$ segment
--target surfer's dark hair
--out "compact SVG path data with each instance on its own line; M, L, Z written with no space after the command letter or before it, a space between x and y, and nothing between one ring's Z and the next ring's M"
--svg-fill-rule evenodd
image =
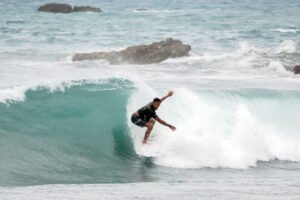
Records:
M155 98L154 97L153 102L161 102L161 99L159 98Z

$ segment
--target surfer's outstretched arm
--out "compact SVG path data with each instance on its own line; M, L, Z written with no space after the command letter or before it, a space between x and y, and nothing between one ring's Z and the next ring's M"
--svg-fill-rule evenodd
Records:
M173 95L174 92L173 91L169 91L167 95L161 98L160 97L161 102L162 102L167 98Z
M155 120L161 124L168 127L173 131L177 130L175 129L177 128L167 123L163 120L158 117L156 117Z

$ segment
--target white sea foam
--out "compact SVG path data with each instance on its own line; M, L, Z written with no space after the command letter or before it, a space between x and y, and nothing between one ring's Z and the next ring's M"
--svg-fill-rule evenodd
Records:
M226 87L225 83L231 88L235 85L234 81L239 80L239 86L250 86L254 84L257 87L281 87L294 88L298 84L299 80L293 79L292 73L286 71L281 63L276 61L271 61L264 70L254 68L258 56L251 50L245 50L241 52L226 53L217 55L206 53L202 55L183 58L167 61L161 64L147 65L142 66L138 65L130 65L114 66L102 61L90 61L74 63L67 59L60 62L27 62L21 64L17 62L11 62L10 68L2 68L0 71L0 102L6 102L11 100L22 101L26 99L25 94L28 89L35 89L40 86L49 88L50 90L63 89L65 85L80 81L92 81L106 80L112 78L123 78L131 80L135 82L142 79L144 83L166 86L169 85L178 86L184 83L188 87L217 87L220 83L222 87ZM288 78L284 81L275 79L262 81L265 82L272 82L272 84L259 84L258 80L252 81L253 78L263 78L270 75L270 71L274 72L274 76L284 74ZM5 62L4 65L10 65Z
M300 30L296 29L287 29L279 28L277 29L272 29L271 31L275 32L288 33L296 33Z
M185 57L165 60L164 63L185 62L193 63L194 62L201 62L206 61L206 62L227 61L231 61L232 59L236 60L237 59L243 60L248 59L254 59L253 56L255 56L259 50L255 47L251 46L246 42L240 42L234 51L226 52L221 52L205 53L199 54L193 53L189 54L192 56L188 57ZM224 65L228 64L224 62Z
M0 89L0 102L7 102L8 100L21 101L25 100L25 93L29 88L24 87L20 86L21 87L16 87Z
M275 48L275 53L292 53L296 52L297 44L297 43L291 40L286 40L282 42L281 42L279 46Z
M274 122L269 122L269 116L277 115L281 112L277 104L273 104L268 98L264 101L257 98L256 104L261 102L260 106L256 107L246 100L229 96L216 96L215 99L207 98L202 98L195 93L185 89L177 89L174 96L162 104L158 112L160 117L171 123L176 125L177 131L173 132L167 128L157 124L153 132L153 135L149 146L143 146L141 143L145 130L134 126L128 121L137 153L146 156L156 156L155 162L160 165L179 168L225 167L234 168L247 168L251 166L256 166L257 161L268 161L274 159L278 159L294 161L300 161L300 139L297 135L297 128L290 128L290 130L282 123L282 127ZM128 105L127 110L133 112L142 105L145 100L158 95L154 90L148 87L143 87L140 91L133 95ZM263 112L264 105L275 106ZM223 97L223 101L217 100ZM293 118L289 117L285 121Z
M271 61L269 64L269 69L276 72L284 74L287 74L288 72L281 63L282 62L276 61Z
M8 73L4 67L3 72L4 73L0 73L0 102L4 103L11 100L16 101L21 101L25 100L25 93L30 89L34 90L41 86L42 87L47 87L50 91L59 90L63 90L68 84L72 85L79 81L95 82L112 78L119 78L126 77L126 75L121 75L116 71L108 65L103 65L107 67L102 68L98 67L97 63L90 62L84 63L78 63L78 65L67 62L49 62L45 63L41 62L29 62L27 63L23 63L19 66L14 66L14 63L12 63Z

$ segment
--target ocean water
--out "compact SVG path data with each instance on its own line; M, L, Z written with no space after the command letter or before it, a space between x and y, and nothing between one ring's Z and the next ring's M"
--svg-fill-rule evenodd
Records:
M43 0L1 0L0 5L0 199L171 199L300 199L300 76L292 73L294 65L300 64L300 2L296 0L192 0L88 0L84 2L77 0L64 0L72 5L89 5L102 8L103 13L83 13L57 14L37 12L37 7L49 1ZM144 65L113 65L101 60L94 61L72 62L72 56L77 52L85 52L119 50L133 45L153 43L170 37L178 39L193 47L189 57L170 59L158 64ZM130 121L131 114L154 98L165 95L171 88L176 94L164 102L157 113L161 118L177 127L175 133L156 123L148 145L141 144L145 129L134 126ZM140 7L148 10L137 11Z

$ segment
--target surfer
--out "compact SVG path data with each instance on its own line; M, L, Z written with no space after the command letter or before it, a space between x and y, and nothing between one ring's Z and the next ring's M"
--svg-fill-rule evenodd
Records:
M132 122L136 125L140 127L146 127L147 129L144 136L143 143L144 144L146 144L149 136L155 124L155 121L159 122L159 123L168 127L173 131L175 131L176 129L177 128L167 123L163 120L157 116L156 111L159 107L162 101L163 102L167 98L172 96L174 92L173 91L169 91L167 95L161 98L154 98L153 101L141 108L136 112L132 114L131 119Z

